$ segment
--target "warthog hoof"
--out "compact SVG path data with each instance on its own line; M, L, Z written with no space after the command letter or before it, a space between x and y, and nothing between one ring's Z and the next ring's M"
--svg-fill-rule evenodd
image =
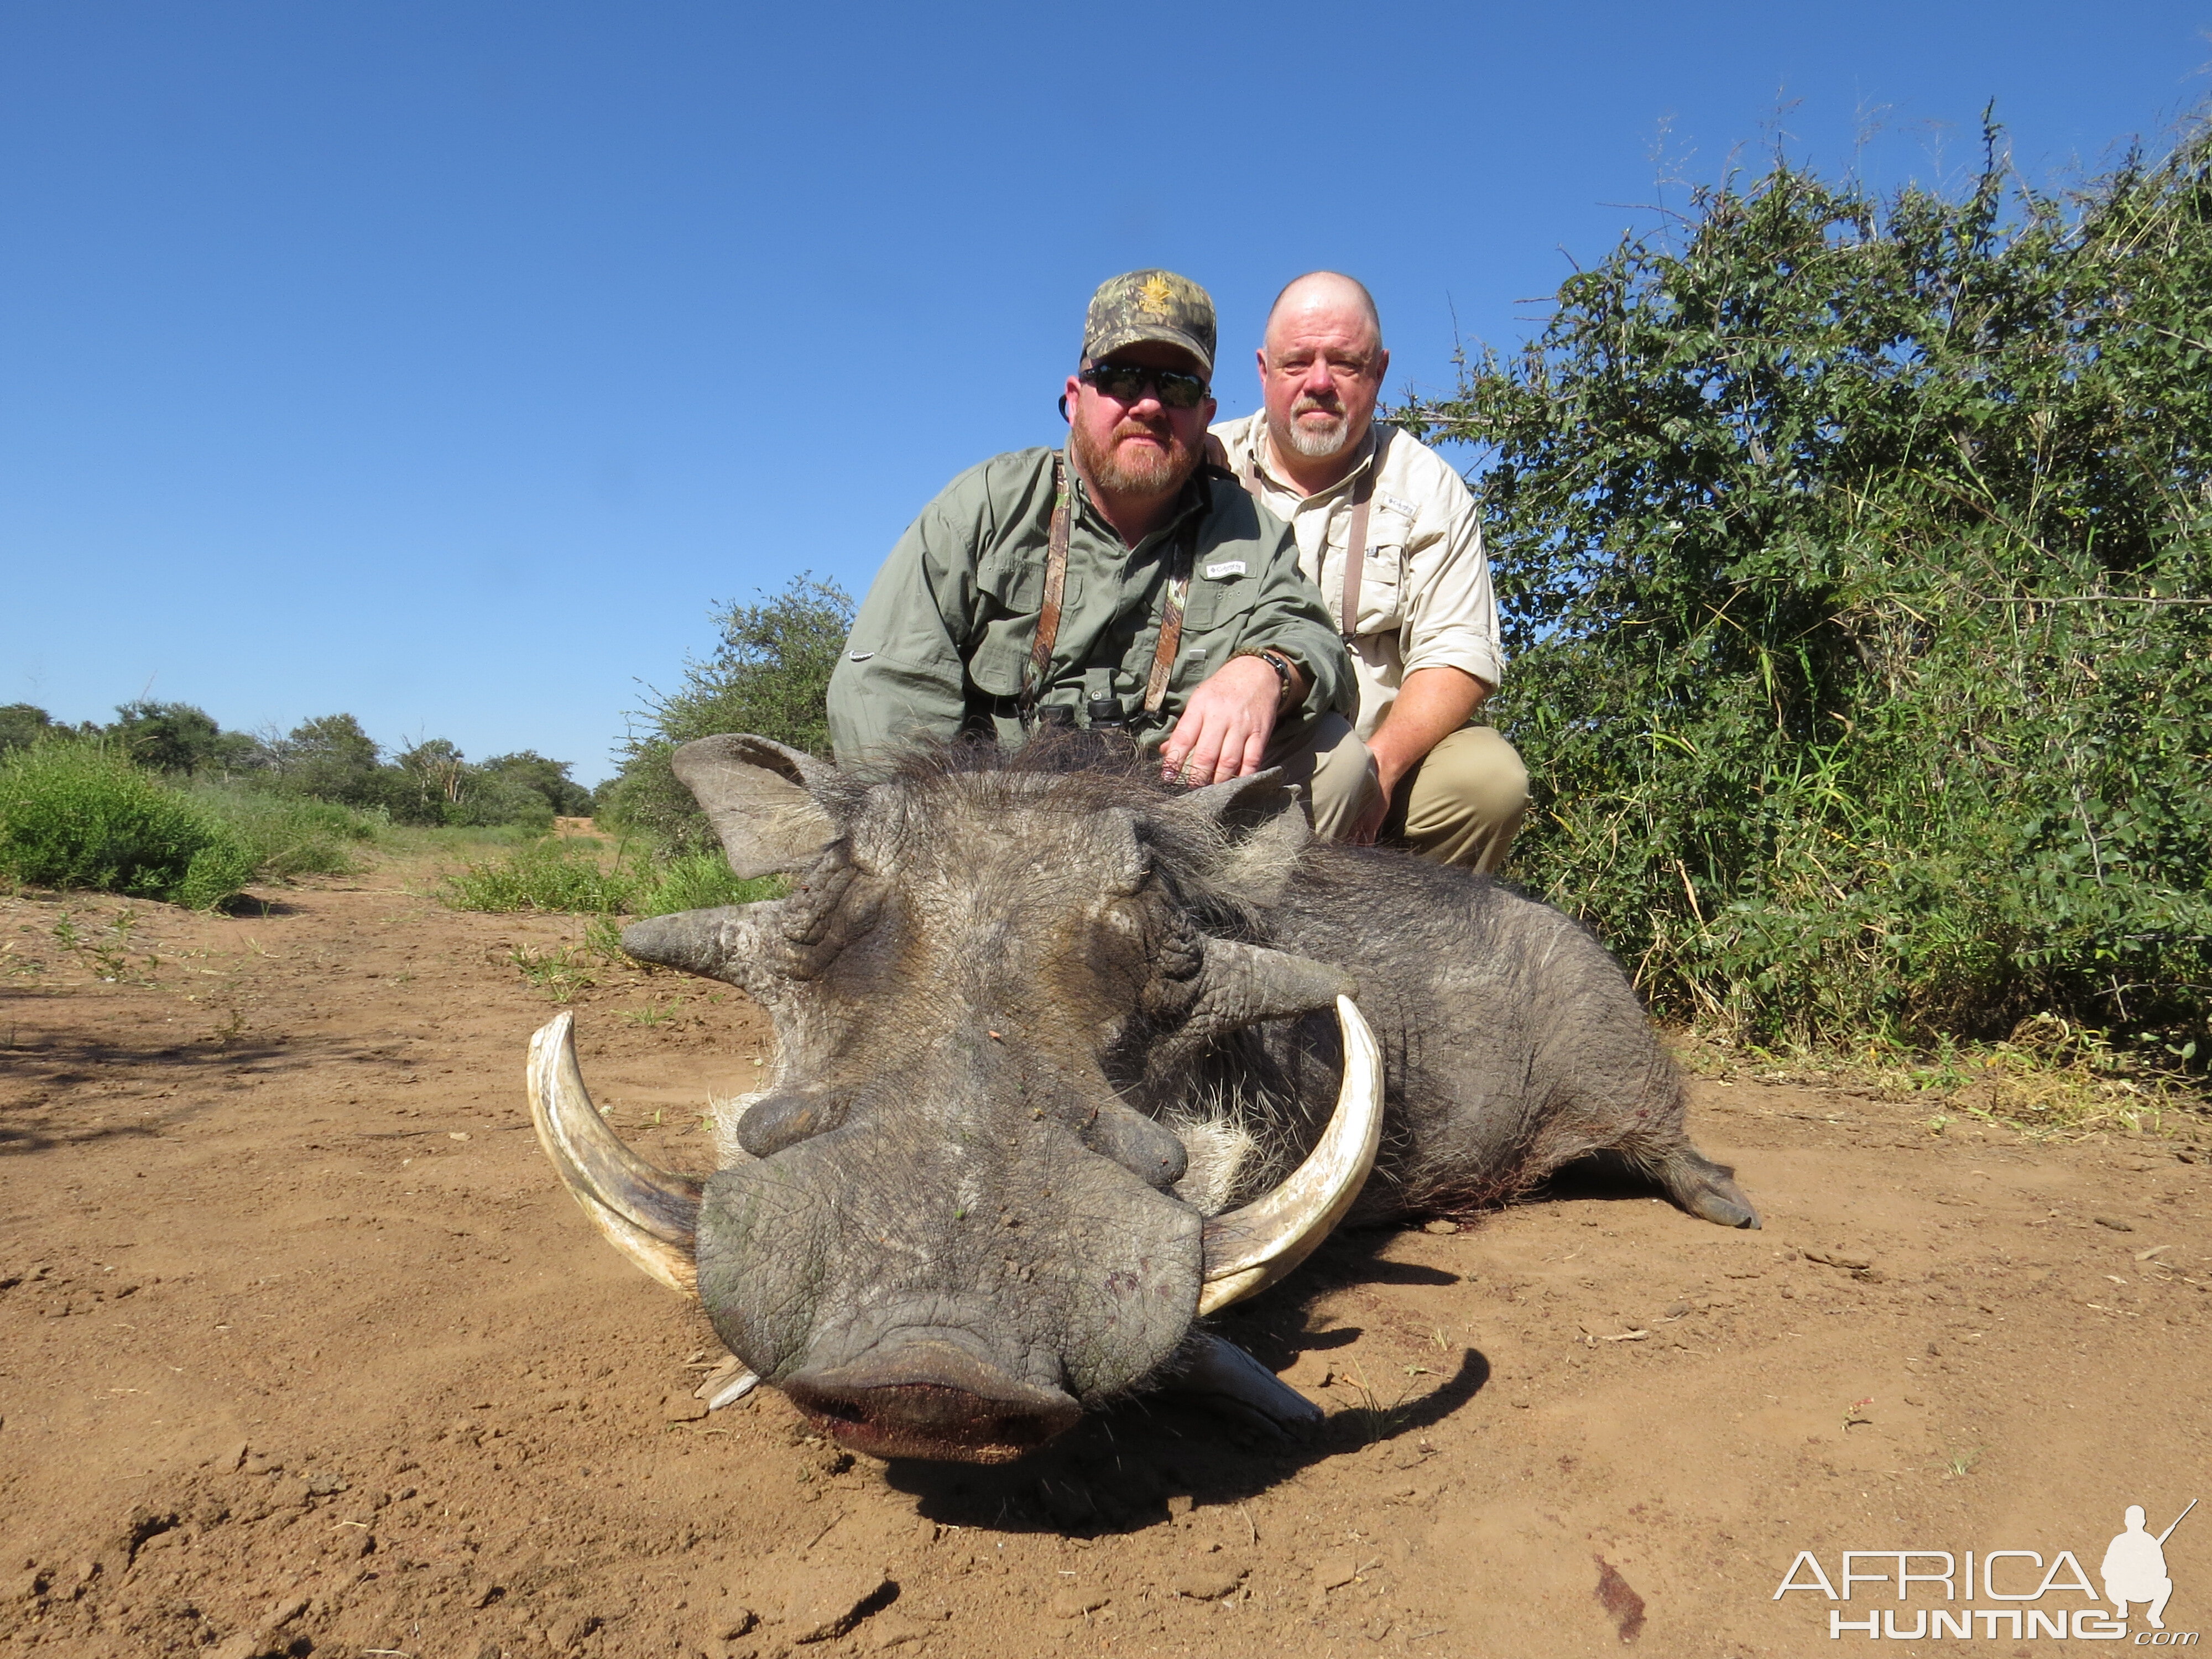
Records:
M1688 1212L1713 1223L1732 1228L1759 1230L1762 1224L1758 1212L1733 1179L1734 1170L1711 1163L1693 1152L1678 1158L1662 1175L1662 1182L1675 1201Z

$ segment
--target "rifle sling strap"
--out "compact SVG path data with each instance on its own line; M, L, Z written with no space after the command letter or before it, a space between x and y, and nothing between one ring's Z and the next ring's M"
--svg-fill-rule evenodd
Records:
M1043 599L1032 645L1030 669L1018 699L1019 714L1025 725L1047 682L1051 658L1061 618L1072 523L1072 500L1064 456L1055 456L1054 465L1054 505L1050 522Z
M1364 569L1370 505L1382 460L1382 445L1380 438L1370 433L1369 465L1353 489L1343 577L1340 633L1347 644L1358 637L1358 604Z
M1164 703L1181 640L1187 597L1194 555L1198 516L1194 512L1186 521L1184 532L1176 537L1169 570L1158 641L1142 705L1146 714L1158 715Z

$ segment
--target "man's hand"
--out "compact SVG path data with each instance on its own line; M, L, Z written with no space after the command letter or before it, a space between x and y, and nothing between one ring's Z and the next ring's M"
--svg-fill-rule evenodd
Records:
M1488 696L1491 688L1480 678L1450 666L1419 669L1406 676L1398 696L1377 730L1367 740L1380 784L1381 799L1344 834L1344 840L1352 845L1371 845L1388 816L1392 799L1401 781L1444 736L1460 728Z
M1394 785L1379 787L1375 798L1362 816L1346 830L1342 837L1345 843L1356 846L1370 846L1374 844L1388 817L1393 803Z
M1182 781L1195 787L1259 771L1283 699L1281 680L1263 659L1237 656L1197 687L1161 749L1164 781ZM1293 696L1304 696L1303 676L1293 670Z

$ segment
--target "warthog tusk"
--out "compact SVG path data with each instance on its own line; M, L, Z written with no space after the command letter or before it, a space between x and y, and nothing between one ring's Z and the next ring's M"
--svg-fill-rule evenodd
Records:
M574 1014L565 1012L532 1035L527 1076L532 1115L541 1145L567 1189L609 1241L653 1278L683 1294L696 1294L695 1237L702 1183L694 1178L658 1170L638 1157L605 1122L589 1098L574 1048Z
M1382 1077L1379 1048L1367 1024L1350 998L1340 996L1335 1000L1343 1040L1343 1073L1336 1109L1321 1139L1302 1164L1278 1188L1247 1206L1206 1220L1203 1231L1204 1279L1197 1311L1203 1316L1252 1295L1286 1275L1321 1243L1351 1208L1371 1169L1379 1146L1382 1114Z
M732 1355L709 1371L695 1391L694 1398L705 1401L709 1411L719 1410L746 1396L761 1383L759 1376Z
M1170 1385L1184 1391L1226 1398L1242 1405L1278 1428L1311 1428L1324 1421L1324 1412L1244 1351L1218 1336L1200 1332L1186 1348L1187 1358Z

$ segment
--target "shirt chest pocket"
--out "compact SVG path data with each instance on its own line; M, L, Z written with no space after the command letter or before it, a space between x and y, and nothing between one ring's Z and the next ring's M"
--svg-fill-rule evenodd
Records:
M999 549L985 553L978 561L975 572L979 622L988 622L1005 617L1034 616L1042 607L1045 560L1043 550Z
M1200 558L1190 581L1185 604L1183 633L1186 647L1206 641L1206 635L1224 635L1225 651L1207 653L1209 660L1235 648L1258 598L1261 584L1256 575L1245 568L1221 569L1224 563L1243 567L1246 562ZM1223 573L1212 578L1205 574L1209 565Z
M994 697L1013 696L1019 692L1028 669L1043 596L1044 560L1041 549L1030 557L1018 551L994 551L979 560L976 570L976 625L966 648L968 677L975 688ZM1062 593L1062 616L1075 607L1079 598L1078 580L1070 574Z
M1362 635L1398 631L1404 624L1404 587L1407 545L1411 526L1399 514L1377 512L1371 520L1371 538L1362 564L1356 634Z

